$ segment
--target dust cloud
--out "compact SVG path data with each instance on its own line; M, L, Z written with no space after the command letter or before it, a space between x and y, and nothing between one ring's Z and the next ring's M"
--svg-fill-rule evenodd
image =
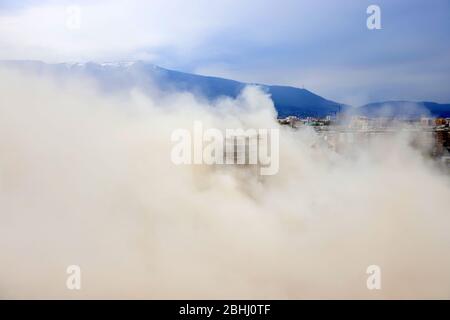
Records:
M226 128L277 128L276 115L271 98L255 87L247 87L237 99L223 99L211 102L185 92L148 96L136 90L126 96L101 94L92 80L80 79L60 84L51 79L2 70L0 78L0 298L190 298L194 299L237 298L259 299L330 298L450 298L450 179L408 143L408 137L400 134L388 139L381 138L351 154L339 154L328 148L314 131L280 127L280 170L278 174L262 178L242 166L227 166L218 170L206 165L174 165L170 160L171 132L177 128L191 128L194 121L201 120L205 127ZM66 289L66 267L79 264L82 274L81 291ZM368 290L366 268L371 265L381 266L382 290Z

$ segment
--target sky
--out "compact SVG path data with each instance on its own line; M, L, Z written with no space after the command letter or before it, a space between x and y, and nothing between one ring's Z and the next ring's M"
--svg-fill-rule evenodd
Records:
M303 87L329 99L353 105L386 100L414 100L450 103L450 1L446 0L339 0L285 0L271 1L249 0L190 0L139 1L135 0L64 0L24 1L0 0L0 59L41 60L47 62L126 61L143 60L171 69L200 74L217 76L254 83L275 84ZM381 11L381 30L367 29L367 6L377 4Z

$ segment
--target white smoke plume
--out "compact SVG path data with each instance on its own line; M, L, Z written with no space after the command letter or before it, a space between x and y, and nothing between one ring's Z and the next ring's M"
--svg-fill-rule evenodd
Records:
M176 166L170 161L171 133L176 128L191 128L194 120L201 120L206 127L231 128L242 126L257 128L277 127L273 105L269 97L255 87L247 88L237 100L227 99L209 103L188 93L174 93L153 98L136 91L129 97L99 94L94 83L85 79L60 85L49 79L0 70L0 298L262 298L450 298L450 179L408 145L408 137L399 135L392 139L381 139L350 154L338 154L326 147L313 131L281 128L279 174L261 179L243 167L233 166L218 171L206 166ZM66 266L80 265L82 272L82 290L72 292L66 288ZM382 290L368 290L366 268L373 264L381 266Z

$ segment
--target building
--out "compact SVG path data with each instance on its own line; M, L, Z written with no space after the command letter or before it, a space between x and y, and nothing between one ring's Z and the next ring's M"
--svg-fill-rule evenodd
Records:
M354 116L353 118L352 116L349 126L349 128L353 129L362 130L368 130L369 128L369 118L362 116Z
M424 127L430 127L435 125L435 119L430 117L421 117L420 122L421 126Z

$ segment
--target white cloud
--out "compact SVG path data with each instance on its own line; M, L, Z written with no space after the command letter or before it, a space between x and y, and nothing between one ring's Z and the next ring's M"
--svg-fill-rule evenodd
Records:
M78 5L81 11L81 24L79 29L71 29L66 27L66 21L70 18L66 10L69 4L48 4L43 6L31 7L18 12L10 12L0 16L0 59L39 59L50 61L110 59L125 57L141 56L150 52L150 58L152 53L166 47L171 47L176 50L187 51L192 50L200 42L214 31L223 26L220 18L227 12L230 7L211 4L206 1L196 1L194 5L190 2L176 0L143 2L134 0L125 2L116 0L91 3L83 2Z
M208 75L223 76L243 81L306 87L325 97L347 103L393 98L428 100L447 103L450 97L444 84L449 82L448 44L444 40L449 21L440 12L445 10L445 2L440 1L425 10L419 1L378 2L382 9L385 28L378 33L366 30L366 2L324 0L319 2L303 0L265 1L250 0L246 1L230 0L214 1L200 0L188 1L176 0L80 1L51 1L39 6L31 6L0 12L0 59L34 59L48 62L124 60L147 60L163 66L189 72L194 71ZM66 6L79 4L81 11L81 24L79 29L66 29ZM429 23L433 12L433 23Z
M118 57L132 57L150 53L150 57L165 49L170 49L172 54L196 56L211 48L225 52L237 52L240 48L227 48L227 41L232 38L237 38L263 46L268 46L292 40L290 35L295 34L298 41L307 41L325 33L326 29L311 29L315 25L325 23L333 17L329 15L338 7L345 8L344 4L336 5L333 0L314 5L307 1L296 1L288 0L280 3L249 0L244 2L235 0L211 1L203 0L185 1L179 0L127 1L113 0L107 1L49 2L43 5L27 7L22 10L6 11L0 15L0 59L40 59L48 61L111 59ZM66 28L68 16L66 10L68 6L79 6L81 10L81 27L75 30ZM210 46L223 41L223 46Z

